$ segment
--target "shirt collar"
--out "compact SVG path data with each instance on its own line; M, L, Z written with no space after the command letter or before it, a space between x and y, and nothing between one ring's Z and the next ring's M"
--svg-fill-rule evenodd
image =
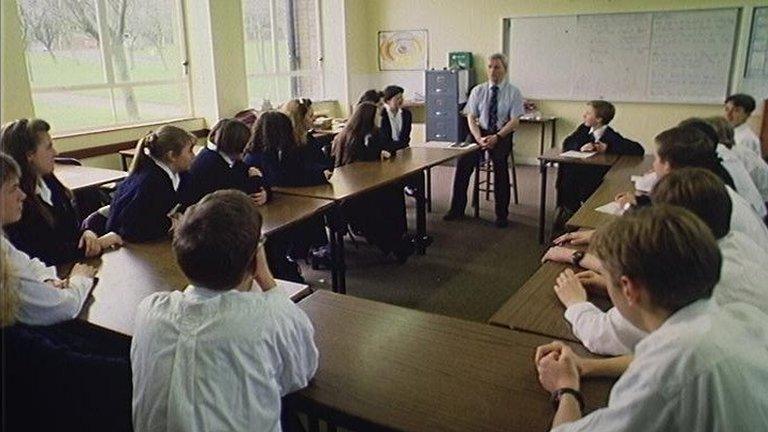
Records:
M184 291L184 293L198 299L205 300L213 298L218 296L230 290L215 290L199 286L189 285Z
M231 168L234 166L235 162L234 160L224 153L223 152L219 152L217 148L217 145L209 141L208 141L206 145L206 148L213 151L217 152L222 158L229 166Z
M591 127L590 129L590 133L594 135L597 141L598 140L602 137L602 136L607 128L608 125L603 125L597 128Z
M154 157L147 151L146 155L166 173L171 181L174 191L178 191L179 186L181 181L179 173L174 173L167 164L160 160Z
M652 347L659 344L653 340L664 340L665 336L674 332L677 327L687 325L691 321L702 315L714 313L718 307L711 298L705 298L694 302L680 309L669 317L662 325L639 343L636 348L636 354L646 346Z
M507 82L506 80L501 80L503 81L497 84L492 83L490 80L486 82L489 92L495 84L501 91L505 86L506 86Z
M44 202L53 207L52 196L52 192L45 181L44 181L42 177L38 177L38 179L35 192Z

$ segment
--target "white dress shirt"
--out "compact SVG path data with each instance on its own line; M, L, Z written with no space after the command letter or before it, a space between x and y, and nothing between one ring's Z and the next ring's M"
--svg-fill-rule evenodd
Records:
M734 146L731 150L741 161L761 195L763 202L768 202L768 163L760 157L754 154L754 152L742 146Z
M683 431L764 431L768 422L768 325L768 317L752 305L737 303L720 307L710 300L700 300L676 312L638 344L633 362L611 390L608 407L595 411L580 420L557 427L553 431L622 431L626 432Z
M393 141L397 142L401 141L399 136L402 129L402 109L398 108L397 113L392 113L392 112L387 105L384 109L387 113L390 123Z
M597 128L591 127L590 129L590 133L594 136L595 142L599 142L601 138L608 126L609 125L604 125Z
M741 196L745 198L750 205L757 213L761 218L766 216L768 213L765 206L765 202L747 170L738 156L732 151L722 144L718 144L716 149L719 157L721 158L723 166L733 179L736 190Z
M41 198L41 200L50 206L53 206L52 197L52 192L48 186L42 178L38 176L38 180L37 182L35 191L37 195Z
M133 376L133 424L136 431L280 431L281 397L306 386L317 369L318 353L313 340L314 330L307 316L278 288L265 292L217 291L191 286L184 291L154 293L142 301L138 309L131 353Z
M739 232L750 238L763 250L768 254L768 228L742 196L728 186L726 187L732 202L731 225L731 231Z
M496 85L499 87L497 95L497 123L496 127L498 131L512 118L518 118L525 113L522 94L518 88L506 81ZM488 109L489 110L492 93L491 88L494 84L489 81L485 83L477 85L471 90L469 98L464 110L467 115L471 114L478 118L482 129L490 130Z
M755 153L758 157L762 157L761 143L759 138L746 122L734 128L734 138L735 146L740 146L748 149Z
M768 256L750 238L739 232L732 231L717 242L723 257L720 280L713 291L713 299L721 305L737 302L752 304L768 315ZM571 323L574 335L593 353L605 355L623 355L633 353L637 344L648 334L633 325L622 316L615 307L604 312L589 302L581 302L566 308L565 319Z
M174 191L178 191L179 186L180 184L181 178L179 174L172 171L170 167L163 161L154 157L149 154L148 149L145 149L145 154L151 158L168 176L171 181Z
M5 236L0 236L0 242L11 269L18 282L18 290L20 303L17 318L20 322L31 325L50 325L76 318L88 297L93 284L93 279L83 276L74 276L68 280L68 287L64 289L58 288L44 281L57 279L55 267L49 267L39 260L31 258L25 253L15 248Z

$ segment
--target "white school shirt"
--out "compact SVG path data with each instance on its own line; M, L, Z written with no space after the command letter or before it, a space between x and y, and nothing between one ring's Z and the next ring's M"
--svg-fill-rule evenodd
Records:
M42 178L38 176L38 180L36 185L35 192L41 199L42 201L46 203L50 206L53 206L52 197L52 192L48 186Z
M758 157L762 157L761 143L759 138L746 122L734 128L734 141L736 146L740 146L748 149L755 153Z
M731 176L737 191L741 196L745 198L750 205L757 213L761 218L766 216L768 213L765 206L765 202L741 160L735 153L722 144L718 144L716 149L718 156L722 159L722 164L725 169Z
M18 281L19 307L17 318L20 322L31 325L50 325L76 318L88 297L93 284L93 279L83 276L74 276L69 279L67 288L63 289L55 287L45 281L57 278L56 268L47 266L42 262L15 248L5 236L0 236L0 242L13 274Z
M131 351L133 378L133 424L136 431L280 431L281 397L306 386L317 369L318 353L313 340L314 329L307 316L278 288L265 292L216 291L190 285L187 290L155 293L143 300L138 309Z
M387 113L390 122L392 137L393 141L397 142L401 141L399 135L402 129L402 109L399 108L396 113L392 113L388 106L385 106L385 110Z
M738 146L734 146L731 150L741 161L761 195L763 201L768 203L768 163L760 157L756 155L750 150L744 147Z
M742 233L753 240L761 249L768 253L768 228L753 209L749 205L744 198L727 185L726 189L732 202L732 208L730 230Z
M598 128L591 127L589 133L590 133L594 136L595 142L599 142L601 138L606 130L608 126L609 125L604 125Z
M729 431L764 431L768 422L768 317L753 306L740 303L718 306L710 300L700 300L681 309L668 318L661 327L651 333L637 345L634 359L627 370L612 388L607 407L595 411L580 420L557 427L552 431L621 431L625 432L684 431L724 432Z
M207 148L215 152L226 162L231 169L235 163L235 161L223 152L219 152L216 144L212 143L213 142L208 141L206 145Z

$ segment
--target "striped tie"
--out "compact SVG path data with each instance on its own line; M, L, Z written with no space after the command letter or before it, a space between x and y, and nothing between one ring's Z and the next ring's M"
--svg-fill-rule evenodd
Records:
M498 120L498 93L499 87L494 84L491 88L491 97L488 112L489 123L488 125L490 133L496 133L498 130L497 126Z

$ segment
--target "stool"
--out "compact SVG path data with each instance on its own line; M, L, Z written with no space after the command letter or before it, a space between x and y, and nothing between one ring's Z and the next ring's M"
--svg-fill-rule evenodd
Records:
M488 151L485 151L481 157L479 168L479 172L475 174L479 176L483 173L485 173L485 179L479 181L478 188L480 192L484 192L486 201L490 200L490 195L493 191L494 184L492 180L493 164ZM516 170L514 154L514 151L510 151L510 167L511 171L510 186L513 191L513 199L515 205L519 204ZM473 199L473 207L478 205Z

